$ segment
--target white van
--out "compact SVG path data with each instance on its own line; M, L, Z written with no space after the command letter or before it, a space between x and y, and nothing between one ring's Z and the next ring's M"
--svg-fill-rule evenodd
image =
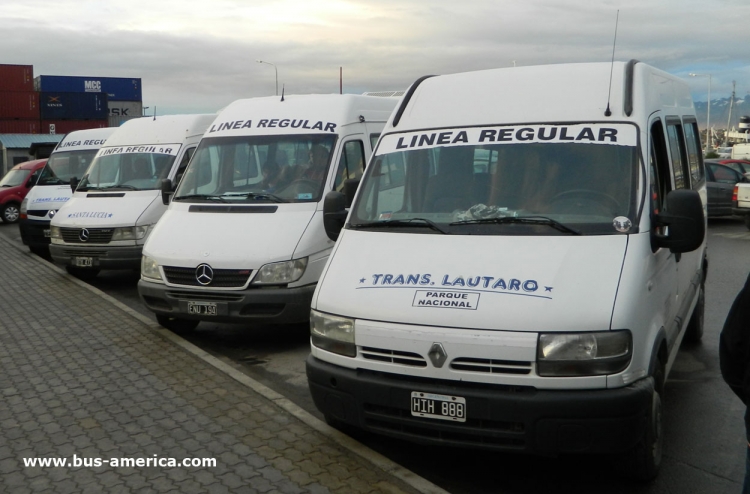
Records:
M683 337L698 340L702 335L706 257L706 190L699 135L689 88L683 81L650 66L635 62L611 64L568 64L500 69L425 78L412 85L383 132L347 217L345 197L332 191L325 199L328 236L338 239L311 302L311 354L307 360L308 381L314 402L329 421L425 444L547 454L582 453L628 453L634 477L654 477L661 458L661 392Z
M239 100L222 110L203 138L182 182L174 193L169 209L146 242L138 291L146 306L155 313L159 323L171 329L186 330L194 328L201 320L221 322L295 323L309 320L310 298L334 243L327 238L323 225L322 199L327 191L343 189L345 179L359 177L378 137L398 100L393 98L356 95L300 95Z
M173 179L182 174L200 139L216 115L167 115L154 117L145 117L127 121L110 136L78 184L72 198L63 205L51 221L50 234L51 238L50 253L54 262L64 265L70 273L84 277L93 277L102 269L140 269L142 245L150 231L166 209L161 200L160 188L162 179Z
M65 135L52 152L36 184L29 192L21 204L19 224L22 242L33 252L43 256L49 255L50 233L50 222L61 206L71 198L72 192L70 183L72 178L76 182L82 177L106 139L117 129L110 127L75 131Z
M732 159L741 159L746 160L750 159L750 143L738 143L732 146L730 155Z

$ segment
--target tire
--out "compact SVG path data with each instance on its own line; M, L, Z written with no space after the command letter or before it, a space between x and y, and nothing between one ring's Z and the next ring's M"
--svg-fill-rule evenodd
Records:
M657 367L654 373L654 388L650 410L646 417L646 425L643 435L636 446L628 454L628 459L626 463L628 467L628 476L639 481L649 481L654 479L658 474L662 458L663 450L662 411L661 397L664 381L664 366L661 361L657 361Z
M200 321L171 317L157 314L156 318L159 325L176 333L183 333L193 331L198 325Z
M698 343L702 338L704 330L705 302L705 288L703 284L701 284L699 291L698 301L688 324L684 337L684 341L691 343Z
M65 268L68 273L84 281L95 279L100 271L99 269L80 268L72 266L66 266Z
M750 229L750 215L745 215L744 218L744 222L749 231Z
M0 219L5 223L15 223L19 221L20 215L20 208L18 204L13 202L10 202L0 207Z

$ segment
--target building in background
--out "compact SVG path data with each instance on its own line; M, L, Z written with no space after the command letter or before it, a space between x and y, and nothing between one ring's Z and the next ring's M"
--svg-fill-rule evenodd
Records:
M41 134L0 134L0 176L4 176L7 171L17 164L35 159L47 158L56 144L63 138L64 134L49 135Z

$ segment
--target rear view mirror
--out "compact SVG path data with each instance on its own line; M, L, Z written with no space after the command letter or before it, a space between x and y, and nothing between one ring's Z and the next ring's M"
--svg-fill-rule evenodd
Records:
M342 229L347 217L347 199L346 195L336 191L331 191L324 197L324 216L323 220L326 233L331 240L336 241Z
M172 183L170 179L162 179L160 186L161 191L162 201L164 205L169 205L171 195L174 193L174 189Z
M697 191L680 189L672 191L666 197L666 211L655 216L657 226L667 226L667 235L661 235L654 233L656 246L667 248L674 253L680 253L693 251L702 245L705 237L705 220L701 198Z
M79 181L77 177L71 177L70 181L70 185L72 192L75 192L76 189Z
M343 192L346 198L346 208L351 207L352 203L357 190L360 183L360 178L346 179L343 184Z

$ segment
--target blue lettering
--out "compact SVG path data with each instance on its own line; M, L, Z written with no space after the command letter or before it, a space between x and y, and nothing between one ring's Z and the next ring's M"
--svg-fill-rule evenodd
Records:
M431 279L431 275L429 274L424 274L426 275L422 275L422 277L419 283L421 284L419 285L426 285L430 283L431 282L430 277Z
M373 277L373 285L377 285L379 280L383 275L381 274L374 274Z
M492 287L494 289L498 288L505 289L507 288L506 284L504 280L505 279L499 278Z
M400 274L395 278L395 279L392 284L399 284L403 285L404 283L404 276Z
M488 277L484 276L486 277L482 277L483 283L483 287L486 288L488 287L490 282L495 278L493 277Z
M480 277L478 276L477 276L473 278L468 278L466 281L468 286L472 287L476 287L479 285L480 281Z
M441 284L444 286L452 286L450 282L448 282L448 275L444 275L443 279Z
M524 282L523 286L523 290L529 292L533 292L537 290L538 289L538 285L536 281L532 280L528 280Z
M390 274L386 274L383 278L383 280L382 284L392 284L393 277L394 276Z
M419 280L419 276L418 274L416 275L409 275L408 274L406 283L411 285L415 285L418 284Z
M520 281L516 279L511 279L510 282L509 289L512 290L518 291L520 288Z
M452 286L465 286L465 282L463 278L461 277L457 277L452 284Z

